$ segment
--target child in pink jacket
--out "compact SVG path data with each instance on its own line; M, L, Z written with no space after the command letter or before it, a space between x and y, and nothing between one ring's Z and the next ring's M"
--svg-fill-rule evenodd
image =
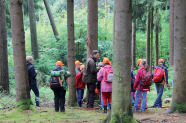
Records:
M109 104L111 110L112 96L112 81L110 82L111 81L107 81L107 77L105 77L109 75L107 74L109 70L109 73L111 73L110 71L114 72L113 71L113 67L112 69L111 63L108 58L104 58L103 61L104 65L99 72L97 77L98 81L101 81L101 89L103 102L104 108L104 113L107 113L107 99L108 99Z

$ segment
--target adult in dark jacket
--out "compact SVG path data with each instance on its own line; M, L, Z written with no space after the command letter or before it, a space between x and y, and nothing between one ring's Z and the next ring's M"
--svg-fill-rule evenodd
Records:
M88 94L87 99L88 97L87 104L87 108L94 108L95 92L96 85L97 79L97 73L99 70L100 69L96 67L96 62L99 57L99 53L98 50L94 50L91 57L87 59L85 66L85 68L83 74L83 82L87 83Z
M28 76L29 80L30 92L32 90L34 92L35 96L36 106L40 107L39 106L39 92L36 80L37 73L37 69L36 71L33 65L32 66L33 62L33 57L31 56L27 56L26 59L26 63L28 72Z

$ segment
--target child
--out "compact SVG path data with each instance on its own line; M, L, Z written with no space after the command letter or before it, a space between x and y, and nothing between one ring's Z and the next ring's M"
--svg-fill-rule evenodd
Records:
M84 93L85 85L86 85L82 80L84 68L86 66L82 65L80 66L80 70L76 75L76 79L77 93L78 97L77 98L77 102L80 108L81 106L82 108L82 101Z

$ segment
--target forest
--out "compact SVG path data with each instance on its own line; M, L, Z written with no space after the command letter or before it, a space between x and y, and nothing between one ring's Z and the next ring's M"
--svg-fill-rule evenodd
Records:
M186 86L186 53L186 1L184 0L0 0L0 99L0 122L65 122L117 123L133 123L180 122L186 122L186 92L184 87ZM76 60L85 65L84 72L88 68L87 62L89 57L94 57L93 50L99 50L99 56L96 63L98 67L100 62L104 62L103 58L108 58L112 64L113 72L113 79L111 92L112 96L112 102L109 107L105 112L104 104L101 104L103 94L99 89L99 94L94 91L95 97L94 107L88 108L90 91L88 82L83 92L82 106L78 106L77 102L79 94L77 86ZM132 95L131 88L131 82L131 71L133 72L135 84L141 68L139 60L144 58L149 68L150 73L155 75L155 68L160 65L160 59L163 59L163 64L167 71L164 70L164 80L166 84L163 87L162 94L160 98L163 103L159 106L155 106L155 102L158 97L157 83L154 81L146 95L147 95L146 101L144 101L145 94L142 90L143 95L140 100L147 103L144 111L135 110L136 99L131 102ZM64 65L62 69L70 73L67 80L64 78L63 84L67 81L68 85L64 95L65 101L65 112L56 112L56 96L54 91L51 87L51 80L52 72L57 66L58 61L62 61ZM30 83L29 69L26 63L30 62L27 56L32 56L34 71L37 75L36 80L36 84L39 96L32 89ZM137 93L141 88L141 79L140 84L140 89L136 87L134 92ZM140 104L142 110L143 104L144 103ZM81 73L81 65L79 69ZM99 77L100 72L97 71ZM137 94L133 96L136 98Z

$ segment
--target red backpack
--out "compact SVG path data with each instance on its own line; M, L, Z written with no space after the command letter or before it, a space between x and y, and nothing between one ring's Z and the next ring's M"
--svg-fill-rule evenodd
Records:
M161 83L163 81L164 71L161 67L157 67L154 71L153 77L153 81L156 83Z
M104 67L105 69L105 80L103 81L108 82L110 82L110 84L113 80L113 70L110 66L110 68Z
M151 86L152 82L152 73L151 75L150 71L143 70L142 80L140 81L140 85L144 87L147 87Z

